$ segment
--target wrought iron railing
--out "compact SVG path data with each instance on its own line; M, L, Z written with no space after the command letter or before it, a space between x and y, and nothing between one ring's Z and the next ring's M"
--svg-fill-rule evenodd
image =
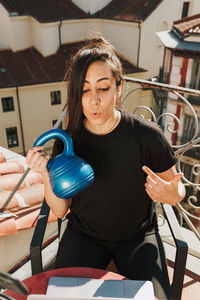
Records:
M192 149L196 149L199 150L200 146L200 137L197 137L198 131L198 119L196 113L194 109L190 103L183 95L184 94L200 96L200 91L195 90L166 84L154 81L149 81L135 78L125 77L124 78L125 81L132 84L137 84L138 86L130 90L122 100L122 107L126 102L126 100L129 95L139 89L143 88L153 89L157 89L165 92L166 97L166 92L170 92L175 94L178 99L182 100L184 104L188 106L194 118L195 129L193 135L189 141L180 145L172 144L172 146L178 159L177 168L179 172L182 172L181 167L181 161L186 152ZM195 220L200 222L200 217L191 212L192 210L196 210L200 212L200 208L197 204L198 202L197 195L200 195L200 183L191 181L183 175L182 181L183 180L185 187L194 190L194 193L188 196L188 199L179 203L175 206L180 217L181 225L183 220L187 223L188 227L193 231L200 241L200 234L196 228L191 220ZM177 116L169 112L165 112L158 116L153 112L151 108L143 105L136 108L134 111L135 114L139 109L143 109L148 111L151 115L151 120L157 123L163 118L167 116L173 118L179 126L180 121ZM28 167L25 172L9 196L0 210L0 213L3 213L16 192L28 173L30 169ZM193 165L192 170L192 174L196 177L200 177L200 163L198 163ZM174 130L174 123L170 122L166 122L165 127L169 132L173 134L177 133L178 129ZM53 127L57 129L65 116L67 108L66 107L59 119ZM186 201L191 210L186 210L183 204Z
M181 162L184 156L192 149L199 150L200 146L200 137L197 136L199 127L197 114L194 109L190 103L182 94L192 95L200 97L200 91L197 90L170 85L154 81L149 81L140 79L125 77L124 79L128 82L133 83L139 85L139 87L135 87L129 91L128 95L122 100L122 105L124 105L128 96L140 88L145 88L158 89L164 91L170 92L176 95L178 99L173 99L173 101L182 101L189 109L194 119L194 133L190 140L184 143L180 144L170 144L174 149L176 157L178 158L177 168L178 172L182 172L181 166ZM193 182L184 176L182 178L184 184L186 189L190 188L190 193L192 189L193 190L192 194L187 195L188 198L183 201L179 203L175 206L179 215L181 226L184 220L188 226L195 234L200 241L200 234L196 227L193 225L194 220L200 223L200 208L199 204L198 195L200 198L200 162L196 163L192 166L192 174L194 178L198 177L198 182ZM139 110L143 109L148 111L151 115L152 121L159 123L160 119L167 116L174 119L178 125L176 129L174 129L174 122L165 121L165 129L172 134L177 134L180 125L180 121L178 117L174 114L167 112L165 112L158 116L148 107L143 105L136 108L133 112L135 113ZM193 211L199 212L199 216L194 213ZM186 202L188 209L186 209L184 205ZM190 155L191 158L191 152Z

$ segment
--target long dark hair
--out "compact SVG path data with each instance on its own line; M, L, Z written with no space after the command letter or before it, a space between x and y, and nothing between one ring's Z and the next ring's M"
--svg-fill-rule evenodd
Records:
M78 131L82 123L84 116L82 110L82 101L81 103L82 95L82 91L85 78L88 68L92 62L98 61L107 62L110 66L113 75L116 80L116 86L120 85L123 77L121 64L112 45L105 40L105 39L101 37L93 40L87 41L85 46L80 49L73 58L72 63L67 73L69 78L67 92L67 106L66 123L67 131L71 136Z

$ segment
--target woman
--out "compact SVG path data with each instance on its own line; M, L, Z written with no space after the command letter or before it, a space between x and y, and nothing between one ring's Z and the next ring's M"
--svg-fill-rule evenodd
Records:
M102 38L93 41L78 51L73 60L69 74L68 95L67 132L72 136L75 153L87 161L94 168L95 182L72 199L67 200L56 197L50 188L48 172L46 168L49 157L41 153L42 147L35 147L27 153L27 164L32 169L40 171L44 179L45 197L54 214L59 217L65 216L70 206L70 213L66 216L69 220L67 228L60 243L56 260L56 267L67 267L78 266L106 268L112 256L120 274L132 279L143 280L152 280L154 287L155 295L160 299L170 299L170 292L163 246L158 232L154 210L154 201L168 203L173 205L183 199L185 194L184 188L180 180L182 173L177 174L175 167L176 160L172 150L158 126L117 109L117 103L121 95L123 77L120 63L112 46ZM54 147L53 156L57 155L63 151L63 144L61 140L56 140Z

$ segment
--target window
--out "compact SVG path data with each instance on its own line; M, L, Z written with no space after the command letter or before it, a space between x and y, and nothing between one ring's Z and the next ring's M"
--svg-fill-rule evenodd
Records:
M61 95L60 91L53 91L49 94L51 94L51 105L56 105L61 104Z
M182 14L181 18L187 17L188 15L189 7L189 3L190 5L189 1L185 2L183 4Z
M52 127L54 127L54 126L58 120L53 120L52 123ZM61 122L58 128L62 129L62 122Z
M2 102L2 106L3 112L15 111L14 110L14 108L13 97L3 97L5 98L1 98Z
M189 181L194 182L195 177L193 173L192 172L192 168L193 166L189 164L181 162L181 170L184 174L184 175Z
M164 69L162 69L162 82L164 83L168 83L169 75L169 71L171 70L169 70L171 62L171 56L172 54L170 50L168 49L164 50L166 51L165 55L164 64Z
M189 181L193 183L195 183L195 177L197 177L193 174L192 170L193 166L189 164L181 162L180 161L180 166L181 170L184 174L185 178ZM189 186L186 190L186 195L185 199L187 199L192 195L194 195L195 190L191 187L193 186Z
M185 115L184 122L183 131L181 141L184 143L189 142L193 137L195 133L196 129L196 125L194 117L189 115ZM199 136L199 129L198 127L198 132L197 136ZM198 122L199 124L199 120L198 118Z
M18 140L17 127L9 127L11 128L6 128L6 131L8 146L10 148L19 146Z
M200 87L200 61L195 61L194 60L192 69L191 84L191 88L196 89L198 89L199 91Z

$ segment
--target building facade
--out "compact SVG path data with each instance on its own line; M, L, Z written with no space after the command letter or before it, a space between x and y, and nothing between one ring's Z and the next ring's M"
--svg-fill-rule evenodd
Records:
M160 81L173 85L185 87L192 89L199 90L200 88L200 14L199 14L188 17L186 17L174 22L171 30L157 33L164 46L163 62L160 74ZM180 121L180 125L170 117L166 117L166 123L173 122L173 133L165 129L165 134L173 145L183 145L192 140L200 137L200 96L184 95L186 102L175 94L170 93L165 96L165 104L162 108L162 113L166 111L176 116ZM193 184L187 189L188 197L194 196L197 197L195 204L192 209L190 208L195 216L199 216L200 196L199 188L194 186L200 183L199 178L200 155L199 148L199 144L184 153L181 160L181 171L183 172L186 179ZM195 225L200 227L197 221L194 220Z
M200 2L196 0L189 1L175 0L133 1L129 0L123 3L118 0L92 0L61 0L58 4L51 0L17 1L0 0L0 96L1 100L0 109L0 145L24 155L32 145L34 138L52 127L61 114L66 101L66 92L67 82L63 81L66 70L69 65L71 58L80 42L93 36L94 32L99 32L114 45L124 63L125 75L148 79L157 74L162 56L163 46L155 32L165 29L169 29L174 20L185 14L191 14L195 11L200 11ZM126 100L126 107L129 111L133 111L134 107L140 104L153 106L151 91L140 91L130 95ZM128 93L131 87L125 86L124 93Z

